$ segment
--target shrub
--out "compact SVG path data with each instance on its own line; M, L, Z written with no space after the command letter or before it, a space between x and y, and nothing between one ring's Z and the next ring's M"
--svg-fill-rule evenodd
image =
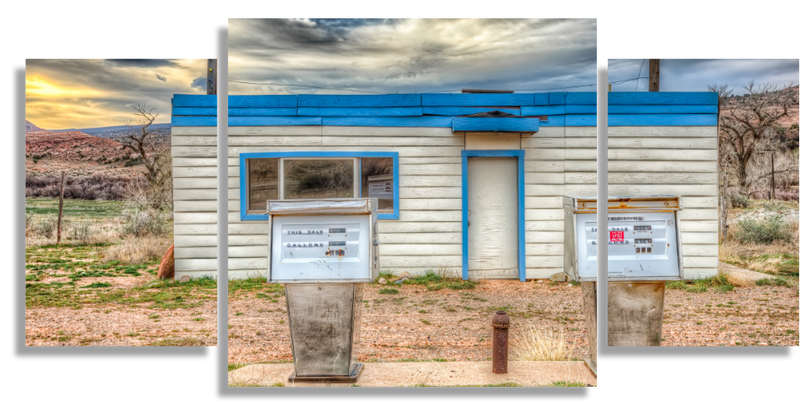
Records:
M93 233L93 229L91 223L87 221L80 221L76 222L71 222L69 225L69 230L68 235L69 239L76 240L83 243L88 243L90 240Z
M135 185L140 187L149 188L147 181L143 176L113 176L101 173L97 173L89 176L67 176L65 181L64 198L69 199L98 200L125 200L125 190ZM60 190L60 175L56 174L26 176L26 197L30 198L43 197L58 198Z
M791 225L784 220L780 215L771 215L762 219L744 218L737 221L737 228L733 235L734 238L740 242L745 243L770 244L774 241L792 242L792 232Z
M125 162L124 166L127 167L135 166L137 165L141 165L142 163L142 159L138 157L129 160Z
M510 360L515 361L569 361L572 357L572 349L568 347L566 337L563 329L559 333L548 330L539 330L532 326L528 326L519 331L519 336L511 340Z
M111 246L105 253L103 258L105 262L118 261L125 264L142 264L154 262L159 262L168 249L171 244L170 240L166 238L126 238L120 244Z
M46 215L31 221L31 226L32 234L41 237L49 239L53 237L57 229L57 217L50 215Z
M742 193L737 192L730 195L730 202L732 207L737 208L748 208L750 201L747 195Z
M761 286L767 285L768 286L779 286L790 287L789 283L786 279L782 278L764 278L756 281L756 285Z
M33 219L34 218L33 214L27 214L26 212L25 223L26 237L32 232L31 228L34 222Z
M130 235L138 237L151 236L162 236L168 234L169 230L168 223L167 214L161 211L157 211L152 209L142 209L134 208L125 211L125 222L122 227L122 233L126 235Z

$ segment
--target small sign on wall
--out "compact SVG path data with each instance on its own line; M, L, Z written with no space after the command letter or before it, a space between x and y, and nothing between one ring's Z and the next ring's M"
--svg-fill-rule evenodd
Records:
M368 177L368 196L364 197L377 198L393 198L393 175L381 175L379 176L372 176Z

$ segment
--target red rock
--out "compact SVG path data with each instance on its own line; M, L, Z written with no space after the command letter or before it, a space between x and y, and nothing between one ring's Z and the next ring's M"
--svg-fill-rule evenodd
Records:
M161 263L158 270L157 277L160 279L173 279L175 274L174 248L174 244L169 247L169 248L162 258Z

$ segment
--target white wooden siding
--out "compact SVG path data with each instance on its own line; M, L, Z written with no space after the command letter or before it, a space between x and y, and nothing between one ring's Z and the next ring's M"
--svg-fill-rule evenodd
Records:
M688 278L700 278L715 275L717 271L718 250L717 171L716 127L609 127L609 172L608 177L609 195L682 195L684 210L679 213L682 234L684 275Z
M217 127L172 127L174 222L175 279L179 279L185 275L196 277L206 275L217 276L217 239L217 148Z
M228 160L229 274L232 279L265 275L268 264L269 242L268 221L240 221L240 205L239 152L321 151L384 151L399 152L400 220L379 220L381 265L384 270L421 274L430 269L448 268L460 274L462 262L461 185L461 149L525 149L526 274L528 278L545 278L562 271L564 240L562 197L567 189L585 195L596 195L596 127L542 127L536 134L476 134L452 133L449 128L405 128L293 126L289 127L230 127ZM180 232L192 232L192 228L182 228ZM207 217L195 215L198 220L208 220ZM199 209L194 214L207 213Z

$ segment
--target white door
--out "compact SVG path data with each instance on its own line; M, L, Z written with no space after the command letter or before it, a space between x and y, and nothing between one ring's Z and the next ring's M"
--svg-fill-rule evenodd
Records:
M474 157L468 159L468 257L469 279L482 279L518 278L519 265L518 256L518 201L517 158L495 157Z

